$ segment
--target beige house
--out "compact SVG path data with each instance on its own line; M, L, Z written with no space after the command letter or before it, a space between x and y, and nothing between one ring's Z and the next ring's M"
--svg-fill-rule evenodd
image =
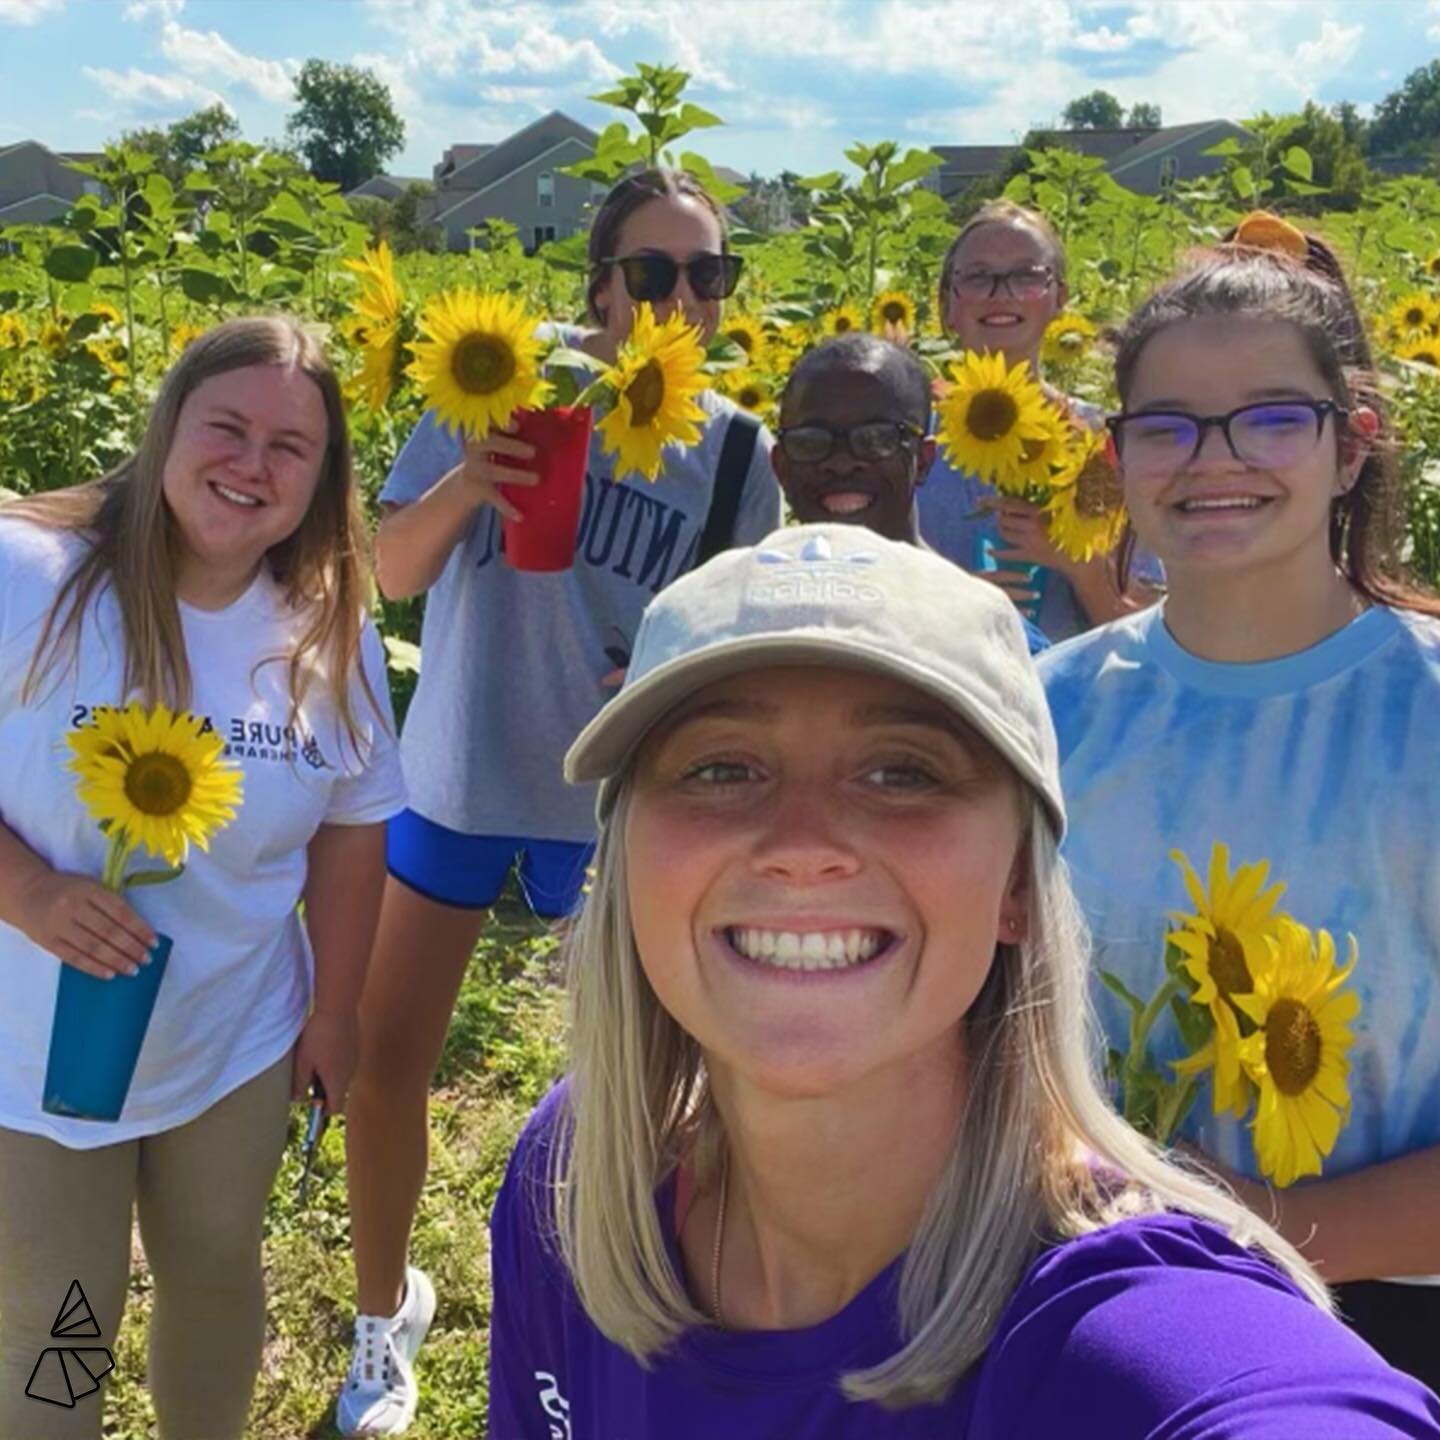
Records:
M54 152L38 142L27 140L0 148L0 227L52 223L61 219L83 194L100 194L99 182L68 167L67 161L89 161L102 158L99 154L88 152Z
M1139 194L1156 195L1167 185L1209 175L1222 167L1222 159L1204 152L1228 137L1243 141L1251 138L1242 126L1228 120L1218 119L1170 127L1060 130L1035 132L1031 139L1043 145L1061 145L1104 161L1107 172L1120 184ZM1020 146L935 146L930 147L942 158L942 165L928 181L947 200L955 198L976 180L1001 173Z
M503 219L517 226L521 242L529 252L548 241L564 239L588 229L590 208L604 188L559 173L560 168L593 155L598 138L595 132L555 110L494 145L453 145L435 168L433 210L422 218L441 229L446 249L463 251L471 246L470 230L488 219Z

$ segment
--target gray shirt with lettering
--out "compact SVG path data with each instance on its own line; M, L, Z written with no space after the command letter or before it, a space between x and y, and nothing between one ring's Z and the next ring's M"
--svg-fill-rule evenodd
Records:
M666 584L693 566L710 507L715 475L733 403L709 390L697 397L708 418L695 447L668 447L660 477L652 484L634 476L614 482L612 464L593 434L574 568L550 574L510 569L501 555L501 518L491 506L481 507L427 597L422 633L422 675L401 735L401 754L411 807L425 818L466 834L579 842L594 838L594 786L570 787L561 778L561 761L573 738L616 691L600 683L609 672L625 666L644 605ZM406 504L419 498L462 459L462 442L427 412L400 453L380 495L382 503ZM752 544L779 526L781 496L769 462L772 437L762 428L745 478L733 543Z

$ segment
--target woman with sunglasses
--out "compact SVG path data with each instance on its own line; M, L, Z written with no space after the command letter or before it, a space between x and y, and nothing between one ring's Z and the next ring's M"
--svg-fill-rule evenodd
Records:
M778 523L779 493L769 465L770 437L727 400L708 390L699 397L708 420L695 446L671 448L657 483L615 478L597 440L591 449L585 506L572 569L554 574L521 573L506 566L499 552L500 516L514 514L498 485L534 483L530 447L503 433L464 447L427 415L404 447L380 497L387 513L376 540L379 584L391 598L428 592L422 643L425 665L400 740L412 808L389 826L387 886L362 1012L362 1053L348 1118L347 1140L359 1307L352 1364L339 1401L339 1428L348 1435L400 1434L412 1422L417 1397L411 1365L433 1314L434 1292L422 1271L407 1264L409 1234L427 1168L427 1096L464 973L486 915L513 868L535 913L559 919L574 907L583 882L594 832L593 797L564 786L560 761L568 745L613 692L646 601L694 562L702 547L752 541ZM614 359L643 301L663 320L679 309L708 341L739 276L740 259L728 251L724 213L687 174L653 169L621 180L598 209L590 235L589 328L561 327L565 339L607 362Z
M1269 880L1286 886L1278 906L1311 928L1358 940L1359 961L1349 981L1360 1000L1345 1096L1321 1076L1326 1039L1298 1018L1287 1049L1266 1025L1265 1059L1302 1183L1272 1193L1259 1183L1254 1130L1214 1108L1211 1085L1185 1124L1185 1137L1236 1174L1238 1191L1288 1236L1339 1291L1341 1312L1393 1363L1440 1387L1440 882L1440 755L1434 737L1440 694L1440 601L1405 580L1395 547L1400 518L1384 419L1362 329L1348 293L1294 231L1295 253L1233 245L1211 253L1144 303L1121 333L1116 376L1124 410L1110 421L1133 528L1165 565L1169 591L1163 604L1050 650L1040 663L1060 738L1065 791L1073 822L1066 854L1095 939L1096 963L1144 997L1159 987L1168 913L1195 908L1170 854L1178 849L1203 871L1219 841L1235 864L1269 861ZM1228 993L1254 993L1245 942L1217 922L1212 956ZM1127 1047L1128 1017L1107 991L1098 1000L1112 1044ZM1349 1109L1320 1178L1312 1178L1324 1141ZM1157 1050L1162 1064L1179 1056L1178 1041Z
M1292 1247L1215 1185L1166 1161L1105 1105L1088 1062L1084 937L1057 844L1066 825L1053 728L1011 604L936 555L849 524L788 528L684 576L648 609L625 688L581 735L566 760L573 778L600 779L601 836L592 891L569 941L571 1067L523 1132L492 1213L489 1434L497 1440L1055 1440L1416 1439L1440 1436L1440 1405L1332 1320L1324 1288Z
M1154 601L1160 573L1150 556L1140 555L1123 593L1106 557L1079 563L1062 554L1049 541L1042 511L1022 499L1002 496L975 475L954 469L941 455L918 496L919 527L927 542L953 561L1000 586L1051 640L1061 640ZM1003 353L1008 365L1026 362L1039 379L1041 345L1048 325L1066 304L1065 255L1058 235L1042 213L1003 199L983 206L960 230L943 263L938 307L946 327L967 351ZM1045 386L1048 397L1081 424L1099 426L1100 410Z

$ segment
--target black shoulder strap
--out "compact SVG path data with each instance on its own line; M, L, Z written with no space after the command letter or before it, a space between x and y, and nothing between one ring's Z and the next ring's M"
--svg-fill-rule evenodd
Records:
M734 544L734 531L745 481L749 471L759 431L759 422L748 414L736 411L728 422L716 471L709 510L694 564L699 566Z

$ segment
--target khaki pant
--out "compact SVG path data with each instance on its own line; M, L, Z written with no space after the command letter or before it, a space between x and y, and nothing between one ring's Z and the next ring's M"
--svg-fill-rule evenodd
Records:
M59 1346L115 1348L130 1270L132 1212L137 1209L144 1249L154 1280L154 1304L148 1340L148 1380L163 1440L238 1440L242 1438L266 1329L260 1242L265 1204L280 1162L287 1129L291 1062L289 1055L185 1125L141 1139L88 1150L69 1149L45 1138L0 1128L0 1436L5 1440L99 1440L104 1387L68 1408L35 1400L24 1393L43 1349ZM50 1330L73 1281L79 1281L101 1331L100 1338L51 1339Z

